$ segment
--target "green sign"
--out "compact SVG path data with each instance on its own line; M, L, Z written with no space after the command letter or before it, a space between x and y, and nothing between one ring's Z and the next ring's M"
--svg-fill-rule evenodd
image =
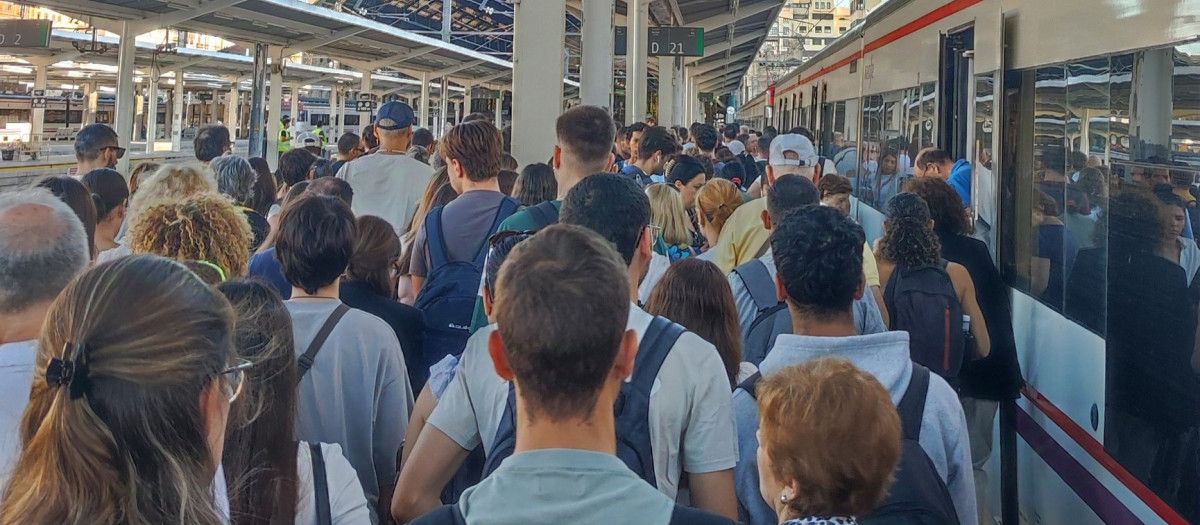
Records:
M709 103L713 102L714 98L714 94L711 92L700 92L698 96L701 102Z
M687 56L700 57L704 56L704 29L697 27L650 27L648 31L647 56ZM628 30L626 26L616 26L614 42L614 55L623 56L628 54Z
M35 20L7 19L0 21L0 48L45 48L49 47L51 31L51 20Z

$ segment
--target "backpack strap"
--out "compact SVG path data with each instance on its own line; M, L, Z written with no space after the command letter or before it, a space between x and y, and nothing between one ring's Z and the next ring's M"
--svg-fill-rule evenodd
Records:
M325 463L320 443L314 442L309 444L313 473L313 478L315 493L315 505L317 525L332 525L332 518Z
M426 243L430 258L431 271L444 265L449 261L448 254L442 229L442 215L443 207L439 206L430 211L425 219Z
M680 505L675 505L669 521L669 525L732 525L734 522L726 518L704 511Z
M765 263L758 259L754 259L732 270L742 279L744 284L760 313L779 304L779 300L775 288L774 282Z
M352 308L340 302L321 327L303 355L298 360L298 365L300 369L299 378L303 378L312 367L316 356L331 333L341 319Z
M505 197L498 208L497 212L492 225L489 229L489 237L497 232L501 223L516 211L520 206L520 201L510 197ZM478 268L483 268L489 249L489 244L488 239L485 239L479 249L474 260L474 265Z
M632 381L635 386L642 389L648 394L651 390L655 379L665 359L680 336L686 331L684 327L660 316L656 316L651 322L641 340L635 361Z
M761 372L756 372L738 385L737 388L746 391L753 399L757 400L757 386L762 378Z
M897 309L896 310L895 297L898 283L901 278L904 268L900 266L896 266L886 284L883 291L884 306L889 313L890 319L889 318L888 328L891 329L895 322Z
M902 424L904 439L919 441L921 427L930 381L930 371L925 367L913 362L910 382L904 394L897 407Z
M559 211L554 205L552 201L545 201L527 209L528 213L540 226L535 229L540 229L558 222L559 216Z

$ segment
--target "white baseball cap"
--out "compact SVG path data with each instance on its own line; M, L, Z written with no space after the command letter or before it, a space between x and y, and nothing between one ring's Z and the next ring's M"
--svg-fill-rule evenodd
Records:
M744 144L741 141L735 140L727 144L726 147L735 155L740 155L745 153L746 149Z
M314 146L319 145L319 141L317 137L312 133L307 131L298 134L296 140L297 144L304 146L308 146L310 145Z
M780 166L792 166L811 167L815 166L819 158L811 141L803 135L795 134L785 134L774 137L771 142L769 156L769 165ZM789 152L797 155L799 159L789 159L784 155Z

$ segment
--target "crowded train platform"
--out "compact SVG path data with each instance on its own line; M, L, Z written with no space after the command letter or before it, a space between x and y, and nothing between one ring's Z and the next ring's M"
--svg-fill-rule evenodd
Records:
M1103 2L1008 0L523 0L312 0L36 0L0 10L0 525L506 525L529 524L957 525L1200 523L1200 0Z

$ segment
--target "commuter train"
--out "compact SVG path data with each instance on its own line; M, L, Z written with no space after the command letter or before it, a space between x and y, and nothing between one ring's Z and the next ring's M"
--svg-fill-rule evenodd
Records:
M739 108L737 119L758 129L803 126L816 133L818 149L856 184L854 214L872 241L882 234L886 198L875 181L887 177L911 178L917 151L933 145L971 163L973 177L971 213L978 237L988 244L1010 292L1017 351L1027 387L997 429L1000 436L1015 436L1015 453L1001 459L1001 439L997 439L987 469L991 495L982 502L997 519L1001 512L1001 464L1020 501L1016 506L1022 523L1200 523L1200 375L1200 351L1196 341L1196 299L1188 288L1193 274L1170 282L1151 267L1129 269L1135 244L1154 246L1159 238L1175 240L1153 206L1140 217L1123 214L1140 201L1132 194L1142 177L1171 184L1176 195L1194 195L1200 156L1200 0L890 0L815 57ZM1074 179L1084 165L1099 165L1106 180L1085 190ZM1049 222L1066 226L1058 246L1039 235ZM1046 294L1045 262L1058 258L1049 278L1063 293ZM1058 213L1045 213L1046 196L1052 198ZM1129 391L1132 384L1151 385L1150 391ZM1186 214L1200 216L1200 209L1189 203Z

